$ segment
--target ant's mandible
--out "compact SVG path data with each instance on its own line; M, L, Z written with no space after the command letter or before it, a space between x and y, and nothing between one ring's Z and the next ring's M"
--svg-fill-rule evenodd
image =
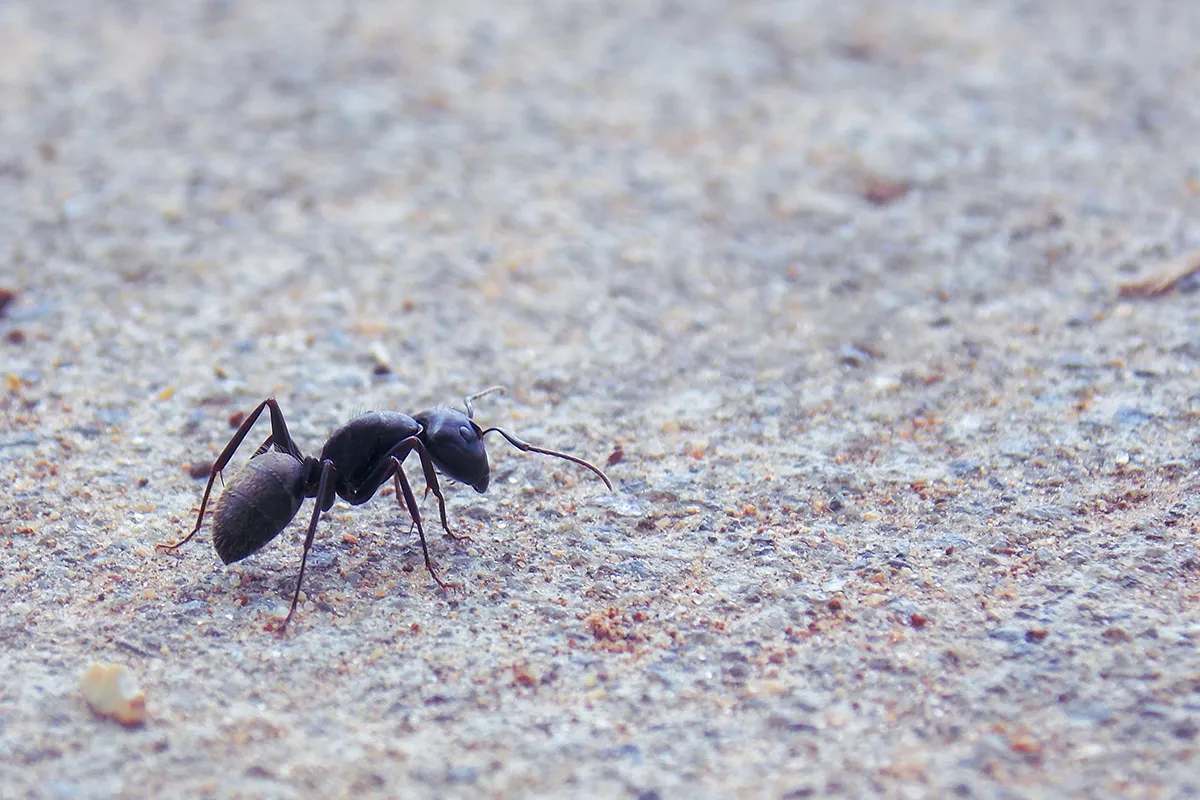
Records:
M612 483L598 467L575 456L534 446L497 427L482 429L473 419L473 400L504 388L495 386L464 398L465 412L443 406L411 415L393 411L369 411L336 430L325 443L319 458L303 455L289 434L283 415L274 397L264 400L245 419L212 466L194 529L181 542L156 544L160 550L172 553L195 536L200 529L215 480L234 455L265 408L270 410L272 434L261 444L245 467L227 484L213 516L213 545L225 565L244 559L276 537L297 514L306 497L317 499L306 533L298 580L289 611L279 630L283 632L296 610L308 555L321 513L330 509L338 496L353 505L363 505L389 479L395 480L397 500L407 508L418 533L426 567L439 587L449 588L436 573L428 551L418 507L402 465L406 457L415 450L420 460L427 489L437 497L442 527L451 538L464 539L450 531L437 471L484 494L489 486L489 465L483 438L490 433L498 433L518 449L568 460L595 472L611 491Z

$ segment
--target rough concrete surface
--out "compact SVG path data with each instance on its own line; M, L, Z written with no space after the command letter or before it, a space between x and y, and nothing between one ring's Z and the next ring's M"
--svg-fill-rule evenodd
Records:
M1156 298L1121 297L1117 289L1200 246L1200 5L1169 0L662 2L70 2L0 2L0 287L16 293L0 318L0 797L852 797L1179 797L1200 792L1200 553L1196 532L1200 354L1195 286L1188 278ZM231 435L230 417L276 395L301 448L316 454L330 431L369 408L417 411L497 383L510 391L478 402L477 418L606 466L614 493L584 470L489 439L494 479L486 496L456 485L446 492L458 543L429 528L432 559L461 592L438 590L390 490L357 508L340 501L320 522L297 617L283 638L274 632L295 584L306 515L248 560L222 567L206 528L174 557L153 547L191 529L210 463ZM133 729L91 714L78 680L93 661L127 664L146 693L147 720ZM231 478L269 428L263 421L228 470Z

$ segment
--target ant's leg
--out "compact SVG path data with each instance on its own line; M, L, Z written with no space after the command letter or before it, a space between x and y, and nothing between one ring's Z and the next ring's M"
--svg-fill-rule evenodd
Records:
M449 528L444 500L432 461L418 436L411 436L401 441L388 452L372 471L357 487L353 487L341 495L352 504L358 504L364 502L371 497L380 485L393 476L392 457L402 463L410 452L416 451L421 461L428 491L432 491L438 499L440 519L444 530L450 537L458 540L469 538L454 534Z
M394 493L396 497L401 510L408 510L405 502L403 498L402 489L400 483L399 473L393 475L395 489ZM410 526L409 536L415 529L415 521Z
M263 454L269 450L274 441L274 435L272 434L266 438L262 444L258 447L252 457L253 458Z
M423 454L424 449L419 439L414 436L403 440L390 451L357 486L343 488L341 495L346 501L354 505L363 503L373 496L377 489L390 478L394 479L398 488L397 498L400 505L408 510L419 536L426 565L431 575L441 588L446 589L453 588L453 584L444 583L437 574L429 555L418 505L402 466L403 459L414 449L420 448ZM442 507L443 522L445 521L444 503Z
M334 472L334 463L327 459L322 464L322 469L316 501L305 539L301 565L296 587L288 614L279 628L279 633L283 633L295 612L303 580L307 558L313 542L318 521L323 508L327 501L332 502L334 495L334 484L331 478Z
M437 574L430 558L416 501L406 476L403 470L401 460L394 455L389 457L389 463L394 470L394 475L398 481L408 506L409 511L417 529L427 569L437 584L444 590L451 589L452 585L444 583Z
M251 459L255 458L267 452L274 442L274 435L269 435L264 441L256 450L252 455ZM223 475L221 473L222 485L224 487Z
M513 446L524 452L531 452L555 457L566 460L584 467L590 470L602 479L609 490L613 489L612 483L602 470L594 465L580 458L564 453L534 446L518 438L499 428L493 427L483 431L482 436L495 432L499 433Z
M399 474L393 474L394 481L395 495L397 498L398 503L401 509L407 511L407 507L402 495L402 489L400 483Z
M441 491L435 468L429 455L423 444L418 440L413 448L417 453L422 467L426 485L426 494L432 491L438 499L440 517L443 528L447 536L457 541L471 541L471 536L456 534L449 529L448 524L444 497Z
M189 535L177 543L158 542L155 548L168 552L174 552L198 533L206 510L215 479L227 465L263 411L269 407L272 424L272 440L277 443L283 443L287 452L302 458L291 439L282 413L274 398L269 398L261 403L243 422L214 463L209 476L195 526Z

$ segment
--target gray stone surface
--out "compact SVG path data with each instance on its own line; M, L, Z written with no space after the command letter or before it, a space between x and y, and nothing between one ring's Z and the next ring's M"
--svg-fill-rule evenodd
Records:
M1200 245L1199 7L1183 2L512 2L72 2L0 3L0 286L18 292L0 320L0 676L0 794L4 797L679 796L1182 796L1200 792L1200 557L1196 528L1200 353L1194 285L1154 300L1119 300L1116 287ZM332 509L318 531L300 613L285 639L268 631L295 586L301 523L246 561L222 568L204 532L174 559L153 547L190 529L203 486L187 468L211 460L231 434L228 418L274 393L309 452L340 424L369 407L415 411L497 382L511 393L479 402L480 419L602 463L620 446L612 495L581 469L492 443L493 486L487 496L452 488L449 514L471 543L432 538L435 562L465 590L445 595L431 582L393 497ZM150 720L134 731L91 716L76 686L94 660L128 663L147 691Z

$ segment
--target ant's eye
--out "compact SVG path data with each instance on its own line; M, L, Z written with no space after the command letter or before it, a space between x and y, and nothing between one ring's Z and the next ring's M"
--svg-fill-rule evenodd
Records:
M476 437L473 429L467 426L460 426L459 431L464 441L469 442L474 441Z

